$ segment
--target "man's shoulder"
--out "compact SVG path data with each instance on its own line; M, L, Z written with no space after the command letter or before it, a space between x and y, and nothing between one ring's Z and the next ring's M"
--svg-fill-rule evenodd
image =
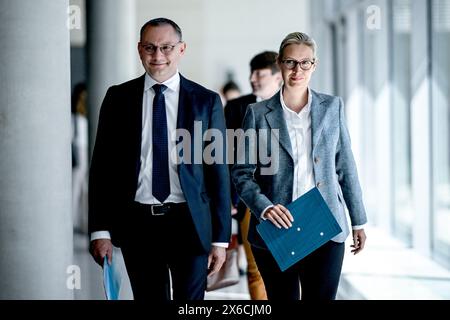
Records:
M219 94L199 84L180 75L181 86L183 89L196 94L208 96L215 96Z
M232 107L239 106L243 106L247 107L248 105L256 102L256 96L252 94L248 94L231 100L227 102L227 106Z
M111 90L117 90L119 91L126 90L124 91L132 89L143 88L145 80L145 75L142 75L142 76L116 85L111 86L110 89Z

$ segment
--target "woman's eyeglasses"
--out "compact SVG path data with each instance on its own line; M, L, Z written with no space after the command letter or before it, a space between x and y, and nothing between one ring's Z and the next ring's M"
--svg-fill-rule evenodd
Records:
M282 62L285 66L287 69L291 70L295 69L298 64L302 70L306 71L310 70L315 63L315 61L310 61L312 60L307 59L300 61L299 61L292 59L284 59L286 60L282 60Z

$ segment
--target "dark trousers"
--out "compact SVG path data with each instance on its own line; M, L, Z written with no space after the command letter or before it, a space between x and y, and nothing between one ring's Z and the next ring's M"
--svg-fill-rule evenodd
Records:
M330 241L282 273L280 269L270 251L252 246L252 250L259 270L263 279L267 294L269 300L279 301L300 300L300 290L299 281L301 286L301 296L302 300L334 300L336 297L342 266L345 248L344 243L338 243Z
M132 217L126 227L128 231L121 247L135 300L145 300L149 302L166 301L171 300L170 288L172 283L173 299L178 301L195 300L203 300L206 284L208 254L202 249L190 214L187 205L181 209L173 210L163 216L152 216L149 208L143 205L134 204L131 213Z

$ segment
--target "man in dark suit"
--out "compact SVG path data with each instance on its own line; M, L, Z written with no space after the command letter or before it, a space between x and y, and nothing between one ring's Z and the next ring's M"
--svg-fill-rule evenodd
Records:
M246 95L233 100L229 101L225 107L225 113L227 128L235 130L241 129L244 117L247 110L247 106L256 102L262 101L271 97L280 89L282 79L279 67L277 61L277 52L266 51L254 56L250 62L250 71L251 69L250 81L252 88L252 94ZM263 282L255 263L247 237L251 215L244 203L239 198L234 188L234 184L231 184L232 188L232 203L238 212L234 216L240 223L240 229L243 243L247 259L247 276L249 292L252 300L266 300L267 298Z
M195 135L201 134L200 142L208 129L217 129L225 136L225 124L221 101L219 95L181 76L178 71L178 64L186 49L179 26L169 19L159 18L148 21L142 28L138 51L147 74L123 84L109 88L101 108L97 134L90 172L89 227L91 235L91 252L95 260L102 266L105 255L111 263L113 244L121 247L135 299L149 299L153 301L170 300L170 279L172 279L173 300L203 300L207 275L217 272L224 262L231 233L229 171L223 158L205 162L203 155L207 142L198 143ZM183 146L189 146L190 150L179 148L181 139Z

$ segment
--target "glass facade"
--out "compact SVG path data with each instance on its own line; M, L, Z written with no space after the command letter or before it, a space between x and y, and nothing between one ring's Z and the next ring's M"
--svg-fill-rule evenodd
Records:
M367 210L370 214L370 223L390 233L404 244L437 261L444 266L450 268L450 0L372 0L346 1L340 0L333 3L333 14L327 14L324 19L329 27L330 47L333 53L327 63L331 66L321 74L322 79L333 78L335 94L343 96L348 111L346 115L352 125L359 121L361 130L351 132L358 162ZM320 20L322 13L317 11L313 21ZM324 8L332 4L324 0ZM354 20L355 12L359 18Z
M411 102L411 0L395 0L391 2L392 18L391 40L392 46L391 54L392 98L392 144L393 206L393 229L395 234L406 241L410 246L412 243L412 223L413 219L412 196L411 148L411 114L410 110Z
M433 185L433 250L434 256L450 265L450 57L450 1L444 0L433 0L431 8L432 24L431 40L432 46L432 124Z

